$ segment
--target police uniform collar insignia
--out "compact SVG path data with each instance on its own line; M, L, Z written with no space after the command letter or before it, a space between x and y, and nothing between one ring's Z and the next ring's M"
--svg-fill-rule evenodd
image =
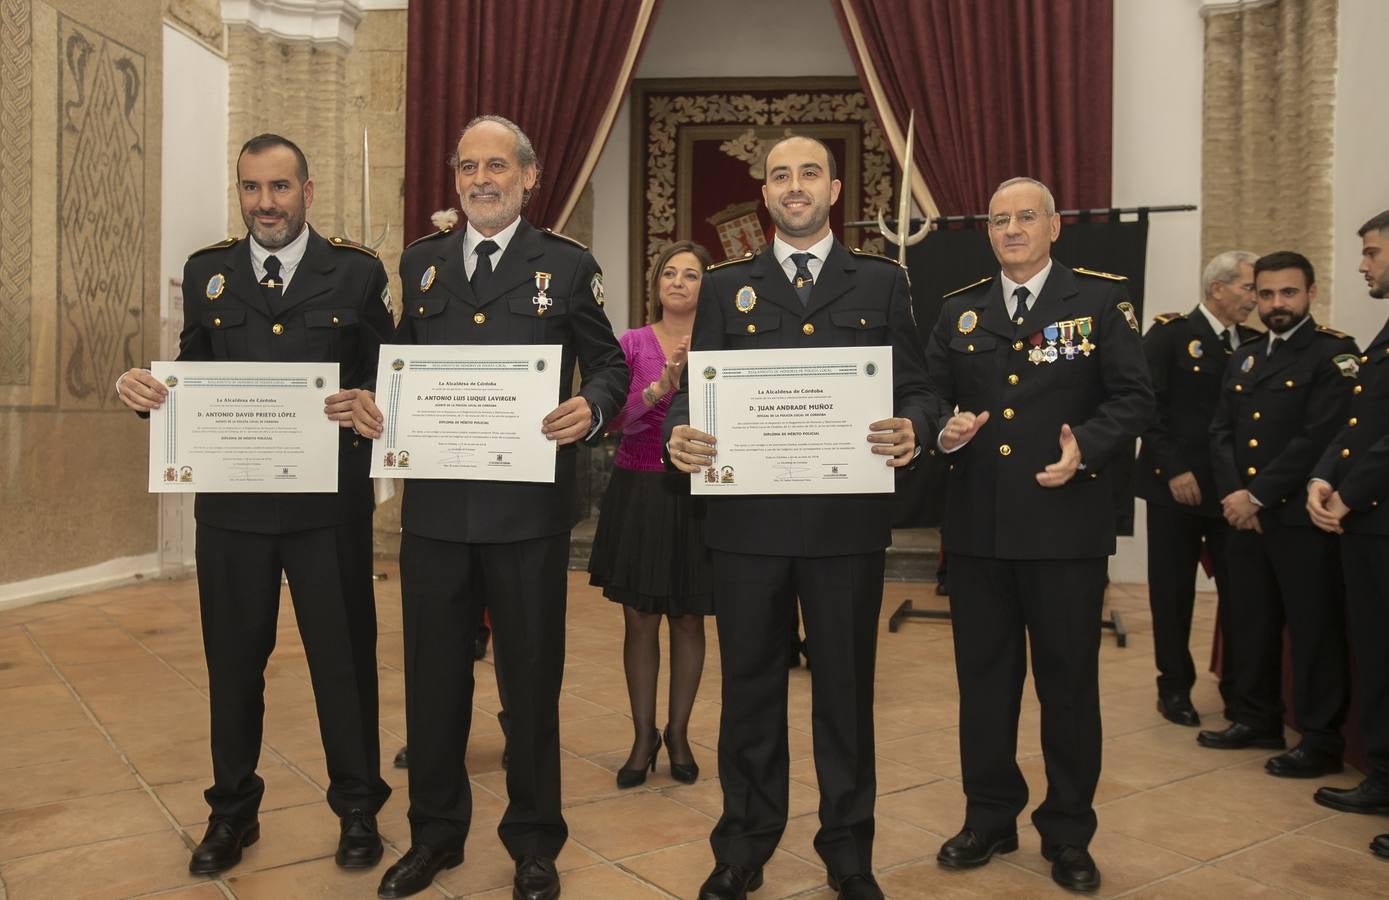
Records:
M978 321L978 313L972 308L961 313L957 321L957 330L962 334L966 335L970 333L977 327Z
M1190 357L1194 359L1199 359L1205 354L1200 339L1192 339L1187 346L1187 351Z
M1240 366L1240 372L1248 374L1252 369L1255 362L1255 358L1252 354L1247 356L1242 362Z
M208 300L215 300L219 298L223 292L226 284L226 277L221 273L217 273L208 280L205 290L205 294Z
M746 314L753 310L757 301L757 296L752 286L745 285L739 288L735 295L735 306L739 312Z
M435 280L437 272L435 265L430 265L424 272L420 279L419 288L421 293L425 293L429 291Z
M536 306L538 316L543 316L545 312L553 305L553 301L548 296L546 292L551 279L551 273L536 271L534 275L534 281L538 292L532 299L532 304Z

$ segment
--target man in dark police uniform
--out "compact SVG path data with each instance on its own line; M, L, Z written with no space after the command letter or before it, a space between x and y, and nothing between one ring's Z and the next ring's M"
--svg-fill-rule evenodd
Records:
M383 851L374 816L391 792L380 776L372 530L373 492L368 474L371 444L349 430L352 398L374 383L379 347L392 331L385 270L374 252L340 238L325 239L304 223L314 190L302 151L284 137L263 133L244 144L237 162L237 190L248 237L220 242L193 253L183 271L184 323L178 361L338 362L340 391L325 399L325 413L341 425L337 493L258 494L198 493L195 504L197 570L203 633L208 672L214 785L204 794L212 810L206 834L189 861L191 873L213 875L234 866L259 836L258 812L265 784L256 773L263 730L264 669L275 643L282 570L287 578L311 676L330 782L326 797L341 823L336 862L346 868L371 868ZM144 415L161 405L168 390L145 369L131 369L117 380L117 394L128 407Z
M406 481L402 512L401 576L404 624L411 840L410 851L385 873L378 892L381 897L404 897L426 889L439 870L460 864L471 820L471 795L464 759L472 712L474 639L484 605L492 622L496 664L507 691L507 808L497 831L516 865L514 896L530 900L559 896L560 885L554 862L568 835L561 811L558 701L564 665L565 613L570 534L575 518L576 441L595 438L625 401L630 376L604 310L600 268L586 248L568 238L532 227L519 215L540 174L532 143L513 122L493 115L471 121L460 137L454 167L466 229L444 229L407 247L400 264L405 294L397 344L562 344L559 405L532 425L558 444L554 483L454 480ZM369 396L358 402L356 428L374 439L382 434L382 416ZM571 397L575 363L583 381Z
M705 534L715 569L723 691L719 744L723 813L710 838L717 865L698 895L707 900L742 897L762 884L762 867L773 854L787 823L788 781L786 636L794 620L797 596L804 621L808 657L813 660L814 752L821 799L816 849L828 869L830 886L843 898L879 898L883 895L872 875L875 787L873 720L874 665L884 566L893 508L891 494L709 497ZM885 345L893 347L893 417L868 424L864 437L889 467L907 466L918 452L917 435L932 434L935 399L927 389L905 272L888 259L845 249L830 232L829 212L841 189L832 155L818 140L792 136L774 144L767 157L763 199L776 225L776 239L762 253L709 268L701 287L691 350L801 349L808 360L822 347ZM689 426L688 392L681 387L665 420L670 464L690 474L718 464L714 437Z
M1061 224L1050 190L1031 178L1015 178L1001 184L989 204L989 238L1003 271L948 296L927 346L928 375L943 401L938 445L949 457L943 542L949 565L951 611L960 695L960 744L967 808L963 829L940 848L938 862L950 868L973 868L1017 847L1016 818L1026 805L1029 791L1016 762L1017 725L1029 642L1041 714L1041 738L1048 778L1048 795L1032 815L1056 883L1075 891L1097 891L1101 876L1087 849L1096 827L1093 799L1102 760L1097 656L1108 558L1116 549L1113 489L1108 466L1151 421L1154 400L1125 278L1063 266L1049 255Z
M1197 727L1201 722L1189 696L1197 674L1189 649L1196 574L1203 545L1208 552L1219 599L1222 632L1228 633L1229 593L1225 549L1229 526L1224 520L1211 470L1210 432L1227 360L1237 346L1259 333L1242 324L1254 308L1253 263L1258 256L1245 251L1228 251L1213 257L1203 273L1203 300L1192 312L1160 314L1143 340L1157 405L1157 417L1142 437L1136 481L1137 494L1146 500L1149 603L1152 612L1159 713L1176 724Z

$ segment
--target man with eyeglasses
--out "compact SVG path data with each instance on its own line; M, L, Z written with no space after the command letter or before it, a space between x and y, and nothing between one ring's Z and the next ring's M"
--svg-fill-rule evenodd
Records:
M947 868L974 868L1018 847L1017 818L1027 804L1028 788L1016 761L1017 727L1029 647L1041 711L1041 738L1048 779L1048 795L1032 815L1053 879L1068 890L1097 891L1101 875L1087 849L1097 825L1092 801L1100 770L1101 731L1098 678L1100 624L1109 555L1115 553L1115 512L1109 467L1151 421L1154 400L1126 278L1064 266L1050 257L1061 224L1051 192L1037 180L1016 177L1001 184L990 201L989 238L1002 272L948 295L927 347L928 377L942 400L938 446L949 458L943 539L950 570L950 604L960 699L960 741L966 812L963 829L940 848L938 862Z
M1257 254L1233 249L1215 256L1203 271L1203 301L1189 314L1177 312L1158 315L1143 341L1157 404L1157 418L1143 435L1135 490L1146 502L1149 602L1152 615L1159 712L1172 723L1195 728L1201 720L1189 697L1197 673L1189 648L1195 593L1195 577L1203 546L1208 553L1217 589L1222 632L1229 633L1229 601L1225 549L1229 527L1223 517L1211 470L1210 431L1227 359L1241 343L1260 333L1242 324L1255 307L1253 267Z

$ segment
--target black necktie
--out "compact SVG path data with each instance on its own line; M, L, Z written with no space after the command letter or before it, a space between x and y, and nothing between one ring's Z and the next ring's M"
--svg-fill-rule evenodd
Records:
M1273 335L1270 340L1270 344L1266 356L1270 357L1276 353L1285 342L1285 340Z
M812 292L814 280L808 268L808 261L816 258L813 254L803 252L790 254L790 259L795 263L796 267L793 283L799 298L803 306L807 306Z
M470 282L475 297L479 299L483 298L493 271L491 255L497 251L498 245L489 238L479 242L476 248L477 257L475 267Z
M264 262L265 277L259 282L272 309L276 307L277 302L282 298L284 285L281 275L281 262L275 255L269 255Z
M1234 348L1233 346L1231 330L1227 328L1221 333L1220 337L1225 349L1225 353L1228 355L1232 353Z
M1024 286L1019 286L1014 290L1013 295L1015 300L1014 309L1014 319L1016 324L1021 325L1028 311L1027 300L1030 295L1030 290Z

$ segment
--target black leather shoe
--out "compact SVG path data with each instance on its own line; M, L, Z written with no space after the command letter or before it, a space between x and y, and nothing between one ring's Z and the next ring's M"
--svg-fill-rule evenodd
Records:
M1339 773L1344 769L1341 756L1322 751L1308 749L1300 745L1268 760L1265 765L1266 771L1271 775L1288 778L1312 778Z
M1101 882L1100 874L1092 858L1086 849L1069 845L1059 845L1048 848L1044 847L1042 853L1043 857L1052 863L1051 875L1054 881L1062 887L1075 892L1092 893L1099 889Z
M463 850L448 850L420 845L412 845L406 854L386 871L377 890L378 897L389 900L411 896L428 888L438 872L458 866L463 860Z
M1375 837L1370 844L1370 849L1373 854L1381 858L1389 859L1389 834L1382 834Z
M1220 731L1201 731L1197 737L1197 744L1212 749L1244 749L1249 748L1284 749L1286 745L1280 732L1270 732L1260 731L1237 722Z
M190 857L189 872L195 875L214 875L231 868L241 861L243 848L254 844L259 838L259 820L241 821L225 819L214 819L209 821L208 827L201 841Z
M1017 833L991 836L982 835L966 827L942 845L937 855L937 862L942 866L954 869L962 869L975 868L987 864L995 853L1008 853L1018 849Z
M763 873L761 868L750 869L728 864L718 864L700 888L699 900L745 900L747 894L758 890L763 885Z
M1196 727L1200 725L1199 715L1186 694L1176 693L1159 693L1157 701L1157 709L1162 716L1169 721L1179 725L1190 727Z
M1362 814L1389 815L1389 786L1366 779L1354 788L1342 789L1327 787L1319 788L1314 794L1314 801L1320 805L1337 811Z
M560 883L554 860L541 857L524 857L516 861L516 873L513 883L513 900L552 900L560 896Z
M340 819L340 837L335 857L336 864L345 869L362 869L374 867L381 860L383 853L383 845L377 829L375 815L361 810L353 810Z
M831 874L827 879L828 887L837 892L839 900L884 900L884 895L880 887L871 874L856 874L840 879Z
M408 745L404 745L395 756L393 762L394 767L400 769L408 769Z

